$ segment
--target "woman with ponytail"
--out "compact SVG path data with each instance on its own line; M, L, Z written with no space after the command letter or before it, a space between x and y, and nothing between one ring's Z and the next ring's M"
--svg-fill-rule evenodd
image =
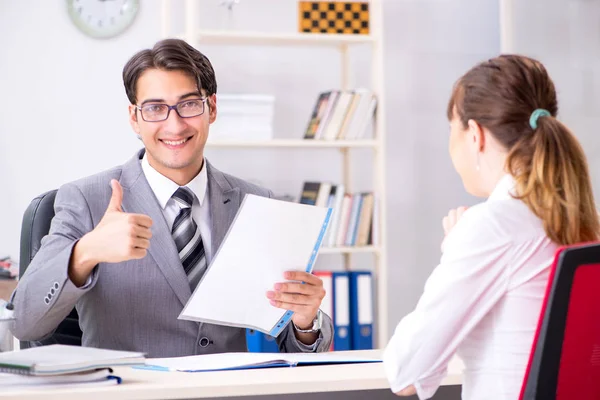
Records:
M555 87L541 62L523 56L503 55L476 65L457 81L449 101L447 115L450 122L449 152L453 163L468 193L488 200L468 209L452 210L442 222L446 236L442 245L443 253L439 264L428 279L416 309L401 320L384 352L384 366L393 392L400 395L418 394L419 399L431 398L445 376L448 362L457 353L465 363L463 378L462 398L466 400L513 400L518 398L536 329L553 257L559 246L598 240L600 227L585 155L576 138L556 117L558 109Z

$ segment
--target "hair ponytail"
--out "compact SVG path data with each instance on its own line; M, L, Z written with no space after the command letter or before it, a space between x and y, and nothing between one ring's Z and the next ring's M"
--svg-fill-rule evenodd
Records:
M548 237L558 244L567 245L600 239L600 223L596 208L586 159L583 150L575 136L560 122L554 118L558 111L555 87L545 68L540 62L525 56L513 55L502 55L476 65L458 80L448 104L447 114L450 121L456 113L466 130L470 118L485 127L508 152L506 168L516 180L517 195L542 221Z
M552 117L539 118L537 129L517 142L510 152L507 159L507 169L515 177L518 196L543 222L547 236L557 243L565 245L597 240L600 230L600 224L594 200L586 159L580 144L570 131L559 121Z

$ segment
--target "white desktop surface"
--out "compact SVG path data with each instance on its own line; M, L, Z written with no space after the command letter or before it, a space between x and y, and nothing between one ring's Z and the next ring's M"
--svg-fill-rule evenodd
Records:
M129 368L115 368L115 374L123 378L123 384L111 386L91 386L84 388L62 388L7 391L0 389L0 398L21 399L68 400L82 399L89 400L100 399L104 400L137 399L188 399L220 397L268 395L299 393L331 392L388 389L389 385L385 376L382 363L287 367L211 372L197 372L193 373L152 371ZM448 375L443 381L442 385L461 385L463 365L460 359L454 358L449 365ZM358 353L367 356L379 356L381 350L369 350Z

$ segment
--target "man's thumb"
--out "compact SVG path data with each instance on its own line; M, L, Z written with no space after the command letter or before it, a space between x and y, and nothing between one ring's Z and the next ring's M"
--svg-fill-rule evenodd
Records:
M121 207L123 196L123 192L122 188L120 184L117 180L113 179L111 181L112 195L108 206L107 211L122 211Z

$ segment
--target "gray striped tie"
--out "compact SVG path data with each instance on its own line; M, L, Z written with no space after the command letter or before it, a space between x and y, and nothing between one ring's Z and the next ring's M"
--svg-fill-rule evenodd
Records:
M205 252L199 228L193 219L191 209L195 196L189 188L185 187L181 187L171 196L180 207L180 211L174 222L172 230L172 235L184 269L188 277L190 283L190 287L194 290L206 268Z

